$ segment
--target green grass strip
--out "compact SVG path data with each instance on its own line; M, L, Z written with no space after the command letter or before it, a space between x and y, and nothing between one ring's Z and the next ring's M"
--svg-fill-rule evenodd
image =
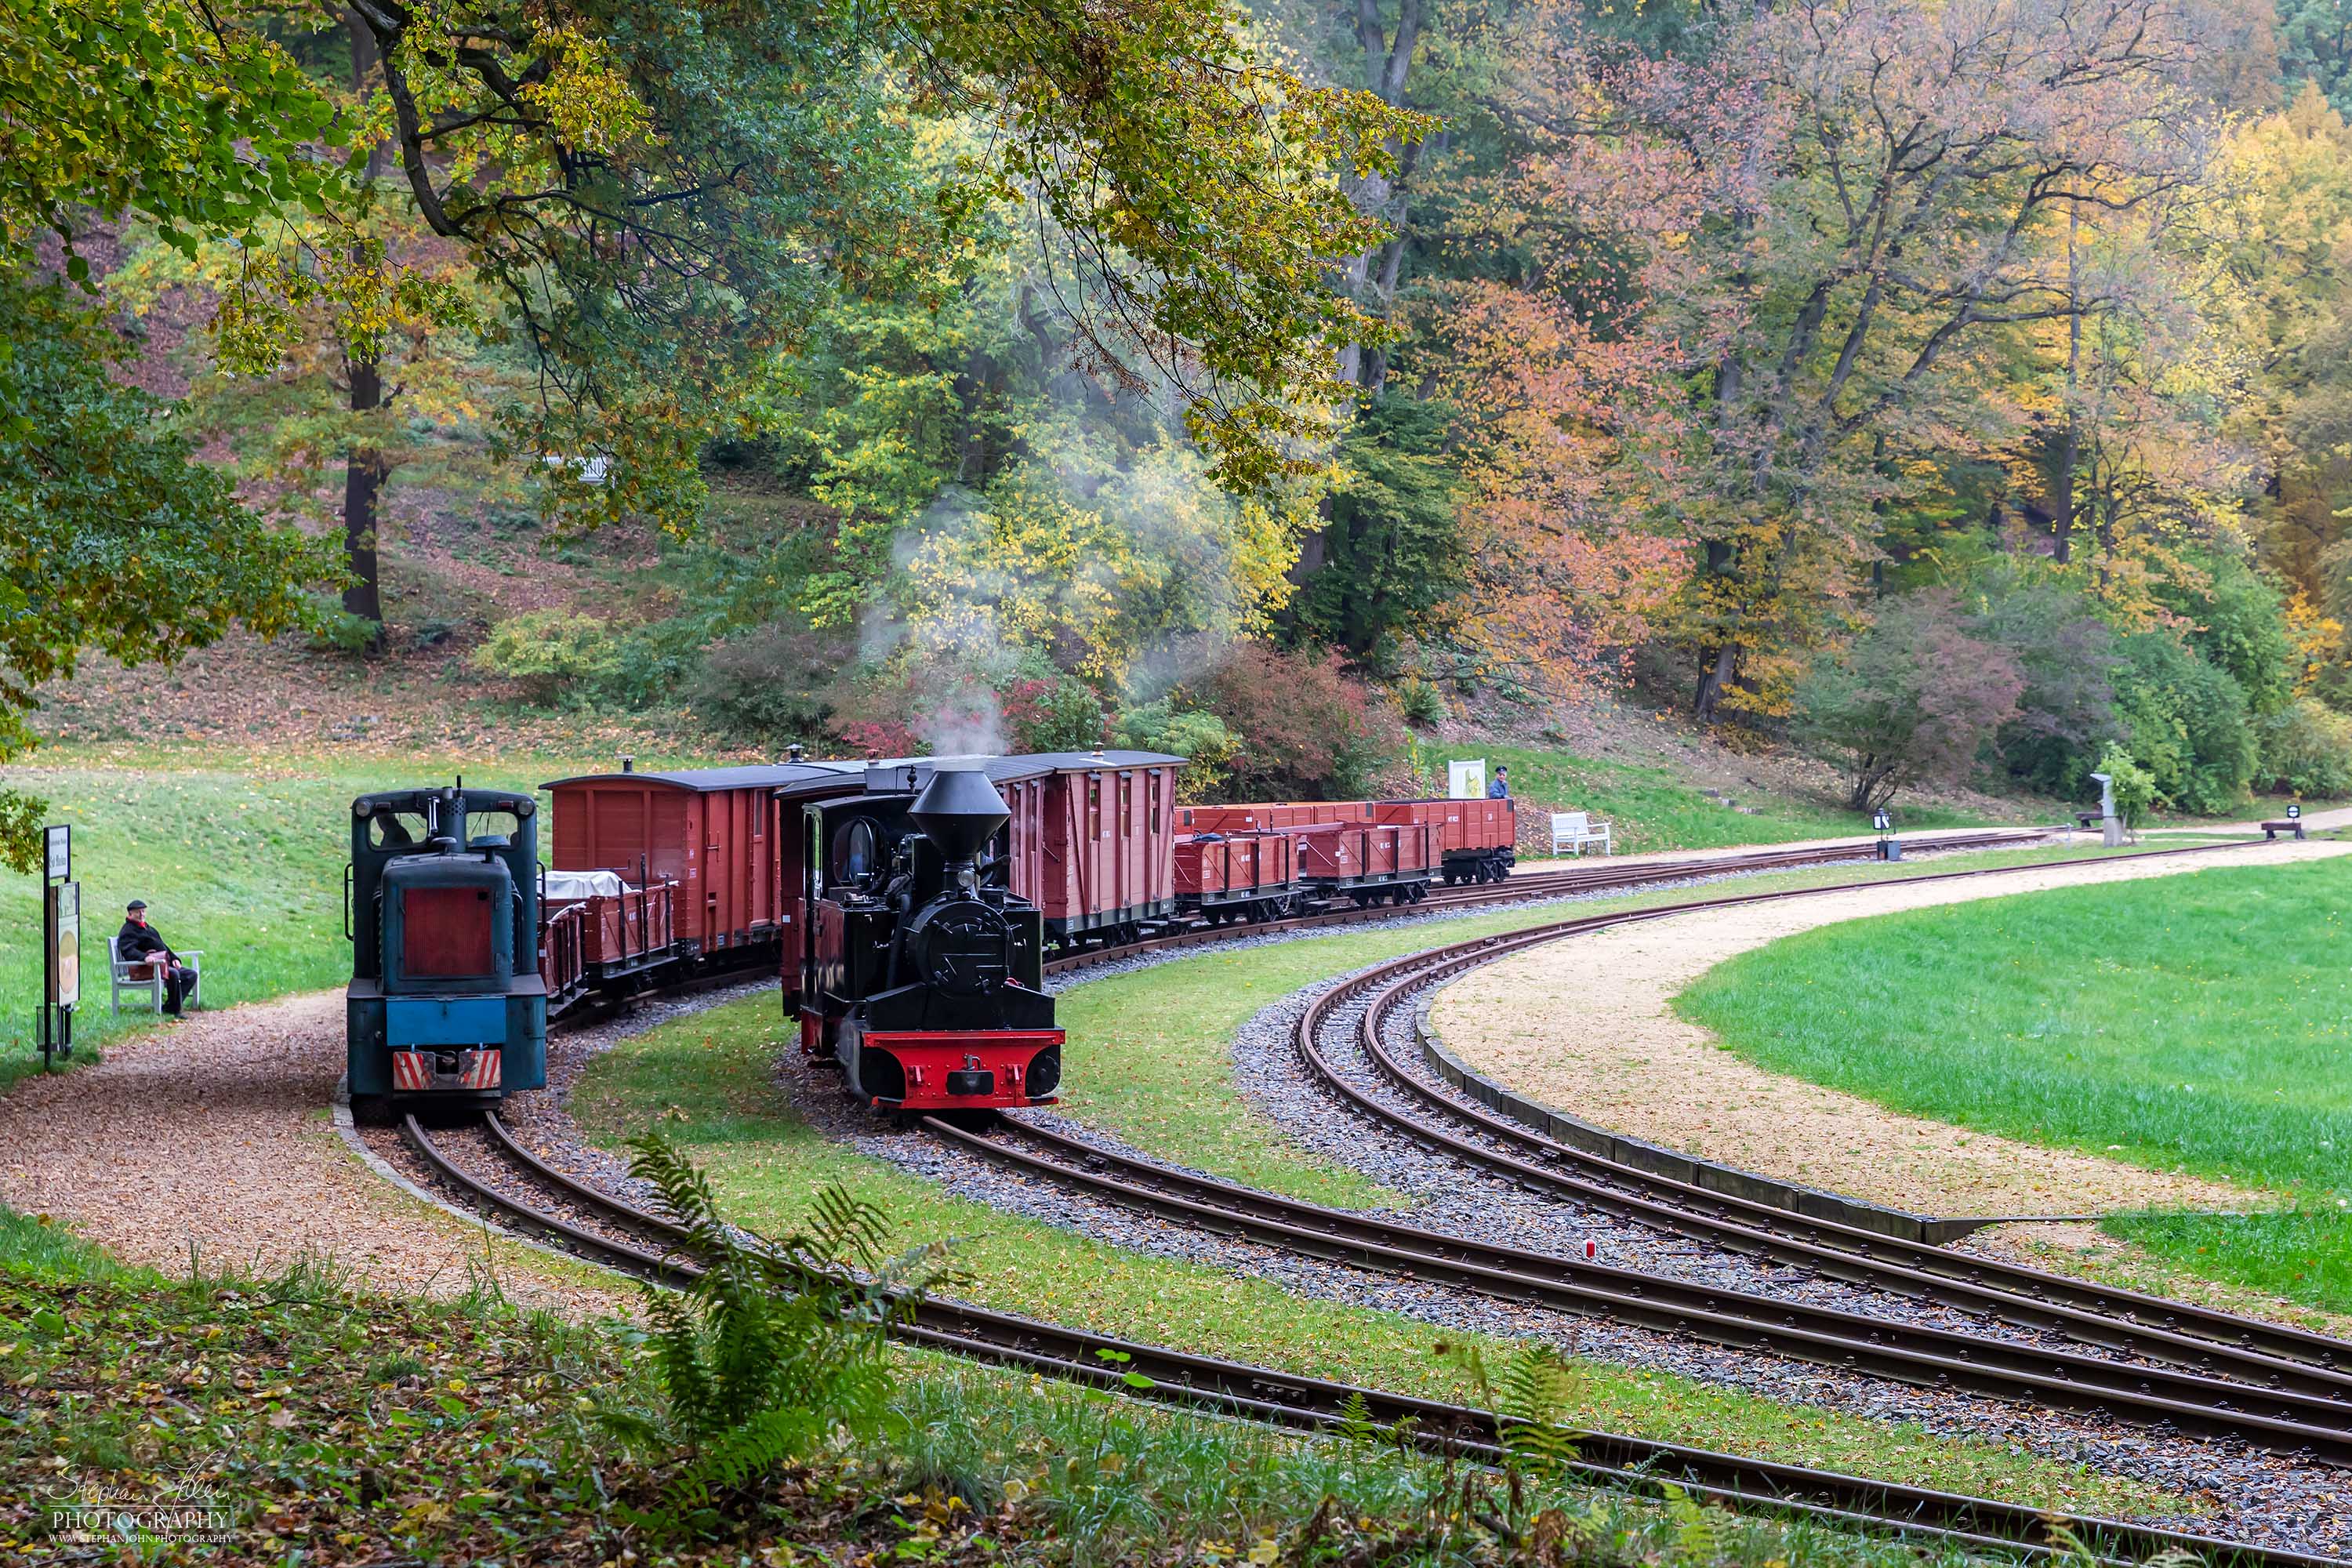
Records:
M1709 898L1863 881L1896 880L1958 870L2030 865L2103 852L2090 848L1991 851L1893 865L1868 863L1822 867L1537 908L1525 908L1403 928L1372 929L1190 957L1076 985L1062 997L1058 1018L1072 1037L1070 1111L1152 1153L1247 1184L1319 1203L1360 1207L1397 1200L1365 1177L1317 1162L1260 1116L1234 1114L1231 1047L1236 1033L1255 1012L1318 980L1430 948L1544 923Z
M1507 764L1513 795L1562 810L1582 810L1612 826L1613 848L1619 853L1778 843L1872 832L1871 814L1848 811L1812 797L1746 787L1733 790L1741 810L1711 799L1668 768L1587 758L1559 751L1504 746L1453 748L1446 755L1483 754L1490 765ZM1942 808L1899 807L1896 814L1903 830L1984 826L1992 819L1981 815ZM2044 820L2023 811L2004 820Z

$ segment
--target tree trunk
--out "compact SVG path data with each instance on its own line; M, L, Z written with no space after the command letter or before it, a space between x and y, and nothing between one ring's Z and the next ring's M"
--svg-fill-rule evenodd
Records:
M2071 563L2072 530L2074 510L2075 471L2079 460L2081 437L2077 397L2082 332L2082 314L2076 279L2079 207L2069 205L2067 256L2069 300L2069 344L2066 372L2066 421L2053 496L2054 561L2062 566Z
M371 447L355 447L347 460L344 519L347 563L352 579L341 595L344 611L376 624L375 646L381 647L383 637L377 532L380 498L386 472L381 453ZM354 362L350 368L350 407L353 413L365 413L382 406L382 381L374 362Z
M378 542L381 495L389 471L383 452L371 445L355 444L347 458L344 522L346 562L351 579L341 598L344 612L374 624L370 651L381 651L384 641ZM375 35L355 10L345 17L351 43L354 90L364 95L378 60ZM372 413L384 405L381 367L374 360L349 363L349 408L355 414ZM380 142L370 150L363 181L372 185L379 172L383 151Z
M1700 723L1712 723L1723 691L1730 683L1736 668L1737 645L1727 640L1717 648L1712 660L1703 669L1695 698L1694 715Z

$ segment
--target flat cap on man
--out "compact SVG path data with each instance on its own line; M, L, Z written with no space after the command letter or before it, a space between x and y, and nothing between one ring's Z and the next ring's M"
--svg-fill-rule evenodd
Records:
M133 899L127 906L128 911L138 911L145 910L148 906L145 900L139 899Z

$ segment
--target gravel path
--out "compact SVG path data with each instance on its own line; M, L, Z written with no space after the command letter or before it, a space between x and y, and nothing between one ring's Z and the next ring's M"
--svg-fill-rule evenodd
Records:
M609 1312L626 1295L587 1287L546 1268L533 1251L498 1241L373 1176L337 1134L327 1110L344 1063L343 995L338 991L193 1015L180 1026L115 1041L100 1062L72 1073L24 1080L0 1100L0 1200L23 1212L49 1215L123 1259L184 1275L194 1257L205 1268L276 1273L301 1259L330 1259L357 1282L382 1290L448 1296L467 1290L486 1259L508 1295L521 1304L589 1315Z
M1468 1065L1566 1113L1634 1136L1736 1166L1923 1213L1945 1215L2073 1214L2161 1205L2230 1210L2269 1205L2263 1195L2231 1185L2031 1144L1892 1110L1862 1098L1759 1068L1721 1048L1714 1035L1675 1014L1671 998L1715 964L1790 934L1854 919L2054 888L2293 863L2352 853L2352 843L2278 841L2210 856L2020 869L1999 877L1920 885L1893 884L1783 901L1703 911L1612 929L1533 949L1474 972L1444 989L1432 1014L1434 1029Z

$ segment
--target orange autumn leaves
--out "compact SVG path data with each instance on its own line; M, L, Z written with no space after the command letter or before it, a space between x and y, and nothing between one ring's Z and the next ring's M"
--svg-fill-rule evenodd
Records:
M1445 289L1442 315L1444 347L1438 393L1455 406L1466 429L1461 461L1471 492L1461 519L1479 591L1465 596L1452 630L1490 659L1536 684L1569 695L1603 677L1651 632L1651 622L1684 576L1688 546L1672 531L1643 522L1649 489L1673 473L1673 443L1656 438L1675 424L1674 389L1655 342L1641 338L1611 341L1557 299L1481 279Z

